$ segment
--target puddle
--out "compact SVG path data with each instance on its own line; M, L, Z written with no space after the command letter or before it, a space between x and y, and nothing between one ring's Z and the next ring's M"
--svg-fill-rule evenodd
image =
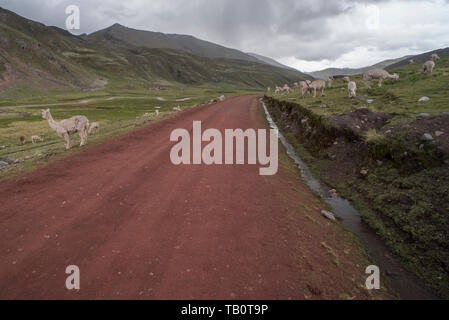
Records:
M413 300L420 299L439 299L427 290L421 280L416 276L402 267L399 259L383 242L380 238L367 224L363 222L357 210L346 200L342 198L331 198L329 194L329 188L313 176L307 165L296 153L294 148L286 139L279 130L268 111L263 101L259 100L265 112L267 120L271 128L277 130L281 143L285 148L289 157L295 162L300 170L302 178L313 191L332 207L333 212L342 218L342 223L343 227L350 231L357 237L359 242L365 249L373 261L380 269L383 274L388 274L388 284L402 299Z

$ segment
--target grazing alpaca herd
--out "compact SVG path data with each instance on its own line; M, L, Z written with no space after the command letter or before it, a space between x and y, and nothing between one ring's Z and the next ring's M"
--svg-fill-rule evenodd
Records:
M292 89L286 84L282 87L277 86L274 92L274 95L293 93L295 88L298 88L302 99L306 94L310 94L314 99L319 91L323 97L325 88L332 88L332 81L335 80L331 75L327 81L321 80L317 80L313 81L309 80L294 83L294 90ZM366 88L371 88L371 81L377 81L379 87L382 87L382 82L388 79L398 80L400 76L396 73L392 74L383 69L373 69L363 73L363 78ZM436 65L435 61L439 60L440 58L437 53L433 53L428 61L426 61L423 65L421 74L431 76ZM348 94L349 98L356 98L357 84L347 76L342 78L344 83L347 83L348 89ZM409 64L415 64L415 60L409 60ZM271 91L271 87L266 90L269 94Z

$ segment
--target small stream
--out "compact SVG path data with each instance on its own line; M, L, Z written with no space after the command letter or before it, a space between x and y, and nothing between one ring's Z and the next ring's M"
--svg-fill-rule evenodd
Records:
M305 162L296 154L294 147L290 144L279 130L268 111L264 102L260 100L266 115L266 118L271 128L277 131L281 142L285 148L289 157L297 164L301 172L302 178L313 191L332 207L334 213L341 217L343 227L352 232L357 237L359 242L365 249L373 261L380 269L383 275L387 275L388 278L387 283L402 299L411 300L420 300L439 299L435 295L429 292L419 278L402 267L399 258L395 256L379 237L367 224L363 222L357 210L346 200L342 198L331 198L328 191L330 189L324 184L313 176Z

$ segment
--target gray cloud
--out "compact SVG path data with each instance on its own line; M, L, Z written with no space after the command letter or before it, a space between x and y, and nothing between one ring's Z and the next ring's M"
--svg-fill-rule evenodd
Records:
M354 67L374 63L383 58L394 58L398 56L448 46L449 20L449 0L358 0L329 1L325 0L215 0L134 0L124 1L102 0L40 0L0 0L0 5L28 18L50 25L65 27L65 7L71 4L77 4L81 11L81 33L89 33L108 26L116 22L133 28L171 33L190 34L200 38L245 51L254 52L274 58L298 68L309 70L333 65ZM374 23L379 12L379 24Z

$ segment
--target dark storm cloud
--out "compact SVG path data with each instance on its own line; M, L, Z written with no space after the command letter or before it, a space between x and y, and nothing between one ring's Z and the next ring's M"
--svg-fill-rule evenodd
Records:
M224 45L269 56L299 68L309 69L323 67L333 64L347 64L351 66L367 64L374 60L447 46L449 0L379 0L343 0L339 1L319 0L185 0L132 0L124 1L102 0L82 0L78 1L54 0L0 0L0 5L28 18L42 22L48 25L65 26L65 8L71 4L79 5L81 12L81 33L89 33L108 26L117 22L133 28L172 33L192 34L197 37ZM372 25L367 24L372 19Z

